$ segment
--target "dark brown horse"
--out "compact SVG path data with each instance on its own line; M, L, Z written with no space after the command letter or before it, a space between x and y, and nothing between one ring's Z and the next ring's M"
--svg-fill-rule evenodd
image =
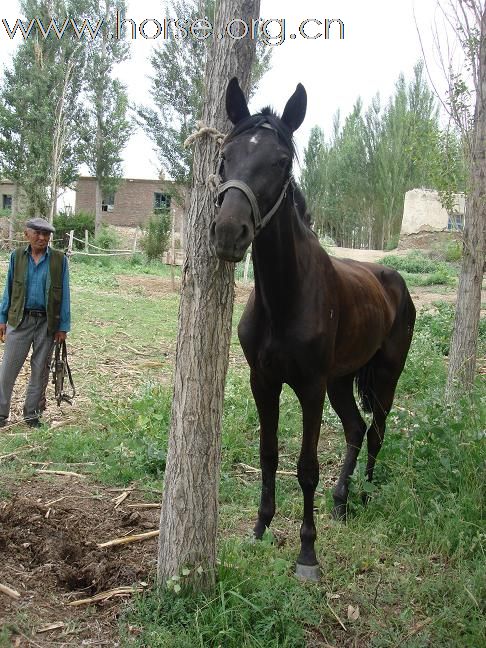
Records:
M231 79L226 92L226 109L234 128L225 140L220 163L219 210L210 228L210 240L219 258L239 262L252 242L255 285L238 328L240 341L251 370L251 386L260 419L260 460L262 472L262 493L254 534L260 539L275 514L275 476L278 463L278 440L279 398L283 383L290 385L299 399L303 414L303 439L298 465L298 480L303 492L304 512L300 533L301 549L297 562L297 575L316 580L320 572L315 551L314 496L319 477L317 447L326 392L343 425L347 447L344 463L334 493L333 516L339 519L345 519L350 478L365 436L368 448L367 479L372 479L375 462L384 438L386 418L391 408L397 382L402 371L411 341L415 318L415 309L404 281L394 270L375 264L330 258L309 226L310 220L303 195L297 188L291 174L294 151L291 134L302 124L306 109L306 91L300 83L287 104L280 119L269 108L252 117L236 79ZM355 401L353 386L355 382L365 410L374 414L368 431Z

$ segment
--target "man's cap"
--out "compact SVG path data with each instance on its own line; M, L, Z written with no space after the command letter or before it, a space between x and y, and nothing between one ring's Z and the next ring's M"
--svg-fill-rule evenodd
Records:
M25 224L25 227L28 228L39 231L47 231L53 233L55 232L55 227L46 220L40 217L30 218Z

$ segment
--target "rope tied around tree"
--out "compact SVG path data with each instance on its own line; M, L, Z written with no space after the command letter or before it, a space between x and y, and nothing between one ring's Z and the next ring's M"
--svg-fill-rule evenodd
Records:
M183 145L185 149L193 145L196 140L201 137L207 136L216 141L217 145L221 151L226 135L221 132L217 129L206 125L201 121L197 121L196 124L197 130L187 137ZM219 173L212 173L207 178L206 183L209 190L215 192L218 188L220 181ZM218 171L219 169L219 163L218 165Z

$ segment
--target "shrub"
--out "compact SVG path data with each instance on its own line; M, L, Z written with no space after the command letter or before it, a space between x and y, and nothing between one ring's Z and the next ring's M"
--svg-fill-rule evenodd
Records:
M414 251L405 256L391 255L385 256L381 263L396 270L411 273L432 273L437 271L440 267L439 263L430 259L422 253Z
M385 250L387 251L395 249L398 247L399 239L399 234L392 236L386 243L384 247Z
M457 262L461 260L462 256L462 242L455 240L448 243L445 248L444 256L446 261L451 262Z
M53 224L56 229L55 239L60 239L64 237L68 237L71 230L74 230L74 237L75 237L83 241L83 242L74 241L74 249L80 249L84 248L85 230L87 230L91 236L94 236L95 222L95 217L93 213L80 212L76 214L71 214L64 212L60 212L54 218Z
M153 214L144 228L144 234L140 242L141 248L146 254L149 260L159 259L168 248L171 228L171 217L169 209L163 209L161 213Z
M103 249L110 250L116 249L120 247L121 243L120 237L115 229L107 225L103 225L97 236L93 239L93 245Z

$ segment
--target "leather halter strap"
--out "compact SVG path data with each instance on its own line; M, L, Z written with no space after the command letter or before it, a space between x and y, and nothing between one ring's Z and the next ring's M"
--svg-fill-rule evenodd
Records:
M226 192L230 188L235 188L241 191L250 203L253 220L255 228L255 235L268 224L273 216L279 208L286 195L287 189L291 181L291 175L284 184L281 192L276 202L270 210L262 217L256 196L251 188L244 182L240 180L229 180L219 185L217 192L218 198ZM268 129L276 132L274 128L267 122L264 121L257 126ZM223 160L221 156L218 162L217 175L220 176Z
M226 192L230 188L235 188L240 190L246 197L250 203L255 229L255 234L257 233L267 225L280 206L285 196L290 180L290 176L285 183L281 192L276 202L270 210L262 217L255 194L247 184L239 180L230 180L220 185L218 189L218 197Z

